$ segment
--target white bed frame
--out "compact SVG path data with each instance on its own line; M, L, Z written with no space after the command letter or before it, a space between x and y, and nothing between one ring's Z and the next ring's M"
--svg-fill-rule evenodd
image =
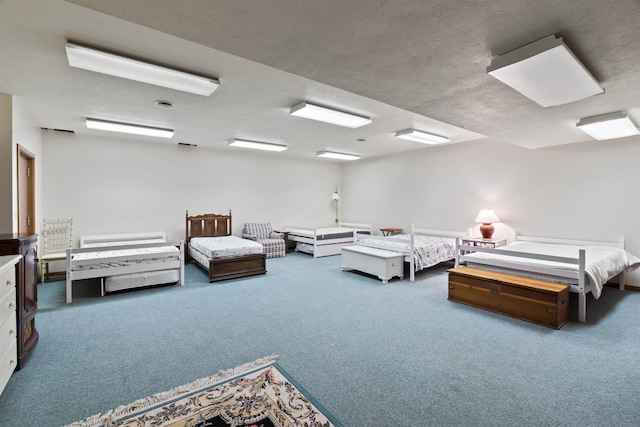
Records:
M570 285L570 291L578 294L579 304L579 322L585 323L586 319L586 296L591 290L591 285L587 283L585 271L585 249L579 249L576 258L543 255L465 245L460 244L459 239L456 244L456 267L468 261L473 263L499 267L560 277L576 280L577 284ZM558 262L577 265L578 271L561 270L551 267L524 267L520 265L515 265L509 261L492 259L478 259L466 257L471 252L484 252L516 257ZM619 237L618 241L612 242L591 241L536 237L520 235L516 235L516 241L583 246L606 246L624 249L624 237ZM624 291L625 277L624 268L619 274L619 289Z
M422 235L426 236L450 238L456 239L456 247L457 247L459 239L465 238L469 236L468 232L462 232L442 230L426 229L416 228L412 223L410 235L407 239L400 238L396 236L394 239L399 241L408 243L407 249L402 251L397 251L404 254L404 256L409 258L410 270L410 281L415 281L415 258L412 256L415 250L415 235ZM359 241L367 239L382 240L389 238L384 236L366 235L360 234L356 236L355 244L357 245ZM384 250L393 251L390 247Z
M111 276L136 273L143 273L155 271L179 269L179 285L184 285L184 241L172 242L166 242L166 236L166 232L149 232L145 233L138 233L103 235L80 236L81 248L69 248L66 252L66 303L72 303L72 284L74 280L101 278L101 293L104 297L104 279ZM168 261L159 259L155 262L147 262L143 264L121 265L115 265L121 261L132 261L140 259L149 260L150 253L145 254L122 256L116 256L100 259L100 264L114 263L114 265L102 268L81 270L77 267L89 264L96 264L96 259L73 260L73 255L79 253L96 252L144 248L161 247L174 246L179 248L179 259ZM135 243L138 241L153 240L160 239L165 241L154 243ZM174 254L161 252L160 255L172 255ZM105 246L90 246L94 244L101 244Z
M306 243L313 246L313 254L314 258L341 254L342 247L353 244L358 233L364 231L372 233L373 228L372 224L364 224L340 222L337 227L345 228L345 232L352 231L351 236L332 239L324 239L318 240L318 236L317 229L305 227L291 226L285 226L283 230L289 231L288 238L291 241ZM296 234L294 230L304 230L309 232L309 236L305 235Z

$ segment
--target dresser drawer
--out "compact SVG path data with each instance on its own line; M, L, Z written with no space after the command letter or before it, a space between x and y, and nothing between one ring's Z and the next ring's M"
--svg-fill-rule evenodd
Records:
M16 314L16 291L13 287L0 301L0 325L4 323L9 317L15 318Z
M16 341L17 325L15 316L12 316L6 320L3 325L0 326L0 357L3 356L6 350L12 342Z
M0 396L10 378L17 366L17 340L14 339L8 350L1 356L0 361Z
M13 289L15 289L15 268L11 268L0 276L0 301Z

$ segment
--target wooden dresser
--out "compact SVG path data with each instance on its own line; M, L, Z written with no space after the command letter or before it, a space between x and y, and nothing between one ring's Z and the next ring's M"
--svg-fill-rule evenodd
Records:
M26 360L37 343L39 337L35 322L37 307L37 285L38 281L37 260L37 234L25 233L15 233L13 234L0 234L0 255L22 255L16 271L16 292L17 342L18 362L17 369L21 369L25 366Z
M17 337L16 302L16 278L18 269L17 266L21 259L21 255L9 255L5 256L0 256L0 395L17 366Z
M448 299L536 323L545 326L557 329L561 328L568 320L569 314L569 286L520 276L483 270L467 267L459 267L449 270L449 282Z

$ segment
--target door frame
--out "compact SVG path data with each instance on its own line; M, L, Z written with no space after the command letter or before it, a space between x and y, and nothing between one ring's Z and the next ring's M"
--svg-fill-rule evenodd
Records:
M36 204L35 200L36 196L35 161L35 155L17 143L17 165L16 169L17 177L17 199L18 221L18 232L26 232L33 235L36 231L36 215L35 208ZM27 194L22 194L21 180L24 170L21 169L21 158L26 159L27 165L27 174L29 180L26 189ZM26 197L27 199L27 224L22 224L21 221L23 212L21 210L21 201Z

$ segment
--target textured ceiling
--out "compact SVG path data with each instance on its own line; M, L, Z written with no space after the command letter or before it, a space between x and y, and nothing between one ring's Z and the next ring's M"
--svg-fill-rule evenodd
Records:
M574 127L579 118L624 109L636 123L640 123L640 51L636 46L640 28L640 5L639 1L561 0L501 0L485 1L437 0L397 1L171 0L0 0L0 74L0 91L18 97L42 127L68 129L88 134L81 120L87 116L175 128L177 133L172 141L230 150L225 143L234 136L288 144L286 155L312 158L315 151L330 149L361 154L365 158L422 148L426 146L393 138L393 132L410 127L450 134L454 143L472 143L483 136L530 149L592 140ZM562 106L544 109L485 73L493 57L551 34L560 36L602 85L606 93ZM209 97L199 97L68 67L63 49L67 39L219 78L222 86ZM291 117L287 113L289 107L301 100L330 105L373 117L373 124L353 130ZM154 99L169 99L176 107L163 110L153 104Z

